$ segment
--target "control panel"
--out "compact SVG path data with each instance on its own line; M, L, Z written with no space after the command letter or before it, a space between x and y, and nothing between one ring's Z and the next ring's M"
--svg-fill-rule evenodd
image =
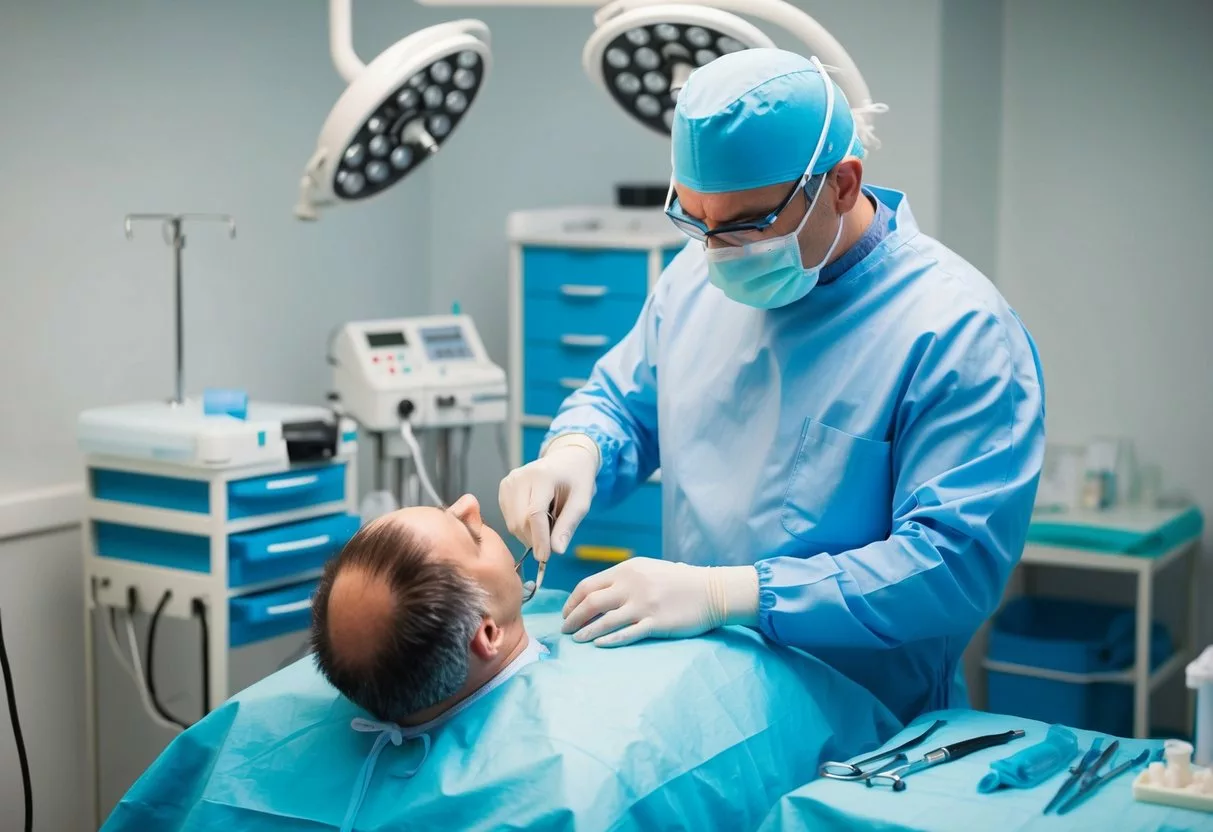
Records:
M331 355L334 365L334 387L348 415L369 431L381 432L396 431L405 418L416 428L457 426L505 421L508 395L505 372L489 358L471 318L465 315L437 315L346 323L337 334Z

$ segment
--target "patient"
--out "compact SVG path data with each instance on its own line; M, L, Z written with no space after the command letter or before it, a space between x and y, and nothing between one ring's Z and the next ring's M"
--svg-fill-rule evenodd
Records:
M200 829L299 832L303 830L488 829L600 830L755 829L782 796L813 779L821 761L846 759L874 748L902 727L876 698L813 656L768 642L756 631L729 626L694 639L652 640L606 651L561 634L563 593L545 589L522 608L523 587L502 538L482 523L475 498L464 497L450 509L410 508L382 517L358 532L326 570L313 602L315 656L299 660L231 698L175 739L117 805L103 832L189 832Z
M384 516L363 527L327 566L313 604L313 644L321 672L338 691L379 720L413 727L435 720L509 668L516 670L531 643L521 620L522 586L513 555L499 535L482 522L478 500L467 494L446 511L428 507L406 508Z

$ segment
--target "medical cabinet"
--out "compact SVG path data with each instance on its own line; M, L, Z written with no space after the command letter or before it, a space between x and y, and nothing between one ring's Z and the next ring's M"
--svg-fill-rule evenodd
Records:
M255 403L237 417L205 412L197 399L179 403L150 402L88 410L78 418L78 444L84 453L86 490L83 529L87 740L94 767L94 804L100 817L171 737L172 721L189 725L236 693L302 653L311 619L311 600L324 564L357 532L356 426L326 408Z
M647 295L665 267L686 243L660 210L595 207L514 212L509 218L510 261L509 284L511 409L509 423L511 465L516 466L537 458L547 429L564 399L587 381L595 362L631 330L641 313ZM549 564L545 587L571 590L582 577L632 556L661 557L661 493L659 473L616 507L594 505L569 544L568 557L554 558Z

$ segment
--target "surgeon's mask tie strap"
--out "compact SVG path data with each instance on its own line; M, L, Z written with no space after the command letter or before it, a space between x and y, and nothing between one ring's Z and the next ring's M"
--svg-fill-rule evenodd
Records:
M402 729L395 724L379 722L356 717L350 722L353 730L364 733L379 733L360 770L353 794L341 827L341 832L352 832L356 818L366 794L379 756L388 743L398 747L404 742L405 737ZM423 746L422 759L413 770L401 776L410 777L417 772L429 754L430 740L428 734L423 733L414 738L421 739Z

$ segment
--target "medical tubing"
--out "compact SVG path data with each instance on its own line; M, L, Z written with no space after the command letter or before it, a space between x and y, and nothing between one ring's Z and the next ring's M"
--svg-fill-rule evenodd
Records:
M163 720L155 711L150 700L143 680L142 667L136 668L120 646L116 618L118 611L116 607L108 606L108 627L103 627L108 644L117 662L134 683L139 696L140 703L153 723L172 730L180 730L180 726L175 723ZM128 613L126 621L127 634L132 656L135 664L139 663L138 644L133 625L133 620ZM95 580L92 586L93 601L96 608L102 606L98 600Z
M407 419L401 421L401 437L409 448L413 456L417 473L423 487L427 495L436 507L442 507L444 504L431 483L423 460L420 446Z
M201 597L195 597L191 606L193 615L198 618L200 627L201 675L201 687L202 717L206 716L211 711L210 693L209 632L205 602Z
M164 706L159 701L155 686L153 665L155 637L160 617L172 595L172 590L165 590L151 616L148 633L145 683L153 705L159 714L165 719L178 725L184 730L188 728L188 724L172 716Z
M132 680L139 695L140 703L153 723L172 730L180 730L180 726L162 719L155 711L149 699L143 679L142 668L139 659L138 644L133 625L133 619L128 615L125 624L134 665L119 646L116 619L116 608L109 606L109 627L105 629L107 641L118 663ZM98 602L94 590L94 603Z
M157 712L156 708L150 697L145 679L134 623L133 617L128 613L124 623L129 645L133 666L132 675L142 706L153 723L161 727L175 731L182 731L185 727L173 720L167 719Z
M0 669L2 673L9 714L20 767L24 800L24 832L32 832L33 824L33 800L30 768L17 708L13 678L3 632L2 619L0 619Z

